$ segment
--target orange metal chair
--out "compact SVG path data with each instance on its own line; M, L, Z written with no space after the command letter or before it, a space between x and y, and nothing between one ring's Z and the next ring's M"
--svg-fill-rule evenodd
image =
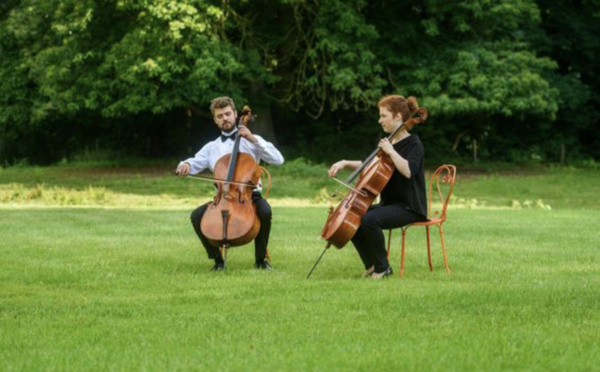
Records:
M402 227L402 245L400 269L399 276L402 277L404 273L405 245L406 231L413 226L424 226L426 230L427 240L427 254L430 271L433 271L431 254L430 231L430 226L436 226L439 230L444 263L447 273L450 273L446 254L443 230L443 224L446 220L447 216L447 209L455 183L456 173L456 167L453 165L441 165L431 176L429 185L428 200L428 216L429 220L425 222L417 222ZM392 233L390 228L388 239L387 254L389 258ZM436 207L439 202L441 205L441 210L436 210L432 212L432 206L435 199Z

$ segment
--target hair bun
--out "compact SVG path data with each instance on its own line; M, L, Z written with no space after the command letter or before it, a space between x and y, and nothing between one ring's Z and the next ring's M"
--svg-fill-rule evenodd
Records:
M417 115L418 113L419 119L419 120L421 123L428 119L428 111L425 107L421 107L416 110Z
M411 96L407 98L407 105L409 109L412 114L416 113L419 108L419 104L416 98L417 97Z

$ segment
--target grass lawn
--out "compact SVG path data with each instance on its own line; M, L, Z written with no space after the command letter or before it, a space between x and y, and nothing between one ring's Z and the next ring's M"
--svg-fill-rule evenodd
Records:
M444 272L437 238L433 240L435 272L428 271L423 230L409 229L405 277L379 281L360 279L361 263L352 246L328 251L310 279L305 277L324 247L319 235L328 207L314 202L327 184L310 181L319 177L309 169L302 178L295 169L281 169L272 188L274 217L270 249L274 270L266 273L253 269L253 246L232 248L226 273L214 273L189 224L189 212L200 202L189 193L205 186L160 174L59 168L0 169L0 371L74 370L170 370L365 371L376 370L484 370L591 371L600 366L600 234L597 227L600 210L594 189L599 176L580 170L550 170L530 175L500 174L470 175L457 182L456 197L445 228L451 274ZM396 273L399 265L400 236L396 232L391 258ZM287 192L294 179L309 186L299 191Z

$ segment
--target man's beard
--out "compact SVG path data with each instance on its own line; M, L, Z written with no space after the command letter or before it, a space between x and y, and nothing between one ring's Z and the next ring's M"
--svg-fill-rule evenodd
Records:
M223 129L222 130L223 132L227 134L231 133L237 129L236 126L229 122L225 122L227 123L224 123L223 128L227 125L231 125L231 128L229 130Z

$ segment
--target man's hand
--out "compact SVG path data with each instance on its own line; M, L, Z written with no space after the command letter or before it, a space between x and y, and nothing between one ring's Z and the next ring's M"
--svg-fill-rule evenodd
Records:
M185 162L179 164L176 170L176 174L180 176L186 176L189 174L190 168L190 164Z
M254 136L253 135L251 131L245 126L240 126L239 131L239 135L251 142L255 144L259 143L258 142L257 138Z

